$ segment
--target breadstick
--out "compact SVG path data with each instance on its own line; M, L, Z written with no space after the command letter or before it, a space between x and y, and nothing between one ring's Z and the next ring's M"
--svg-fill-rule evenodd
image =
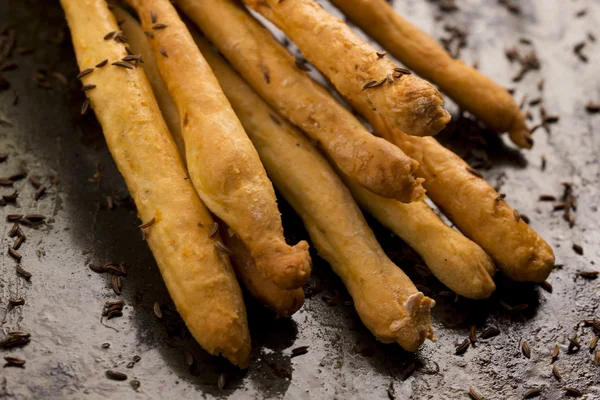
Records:
M232 252L231 259L233 267L237 276L241 283L252 296L258 301L276 314L281 317L289 317L301 308L304 302L304 292L302 288L290 290L282 290L270 281L264 278L257 269L256 265L245 245L237 235L230 235L222 230L222 236L226 245Z
M447 226L425 202L421 201L408 204L403 204L397 201L380 197L366 191L346 178L344 180L358 203L378 220L410 245L423 259L431 271L440 281L457 294L470 299L482 299L487 298L495 291L495 285L492 278L495 273L495 266L490 257L477 245L457 231Z
M103 40L104 35L119 29L104 0L61 0L71 32L78 64L82 71L92 69L82 80L83 85L97 85L86 92L104 132L108 146L137 206L139 217L145 222L155 221L145 229L148 242L173 301L195 339L211 354L221 354L240 367L249 365L250 340L242 295L227 256L221 253L215 246L215 240L208 237L214 221L187 179L184 167L142 70L112 65L127 55L123 44L114 40ZM109 61L101 67L93 68L105 60Z
M301 288L290 290L282 290L262 275L258 269L248 250L241 240L235 235L230 236L228 232L222 235L224 244L232 251L231 259L235 273L241 283L254 298L281 317L288 317L295 313L304 303L304 293ZM180 128L178 111L159 73L155 58L146 40L146 36L138 22L130 13L115 5L112 11L119 20L123 20L127 22L121 25L124 32L127 36L131 50L135 53L140 52L144 57L144 71L153 71L157 73L146 73L153 88L156 97L161 97L158 101L163 115L166 121L176 122L171 131L173 138L180 137L183 144L182 134ZM184 148L180 148L180 153L184 153ZM216 226L225 225L222 223ZM140 38L144 41L136 40Z
M355 179L363 187L382 196L394 198L407 203L423 197L424 191L421 186L421 181L413 176L418 164L386 142L370 134L352 114L333 99L327 91L296 66L295 59L237 2L229 0L179 0L177 4L199 27L264 99L313 139L339 169Z
M499 133L508 131L512 141L520 147L531 148L533 141L523 116L514 100L508 91L477 70L467 65L463 61L454 59L431 37L394 11L390 4L384 0L333 0L334 4L353 20L358 26L388 50L401 62L424 78L437 85L463 109L469 111L490 128Z
M320 70L355 108L368 119L378 119L390 129L395 129L417 136L429 136L437 134L450 120L450 115L442 106L443 100L437 89L429 83L413 75L403 69L398 69L389 59L379 56L374 48L355 34L344 22L330 14L313 0L282 1L278 0L242 0L248 5L268 19L282 30L300 49L305 57Z
M307 243L303 241L292 247L286 244L274 191L257 154L208 65L203 58L173 6L168 0L129 0L140 16L143 28L153 34L152 47L157 57L159 70L169 89L180 115L190 177L201 198L212 212L224 221L244 241L262 274L282 289L298 288L309 279L311 266Z
M482 177L458 156L441 145L434 138L416 138L405 134L388 132L381 126L374 126L386 137L420 162L419 175L425 179L424 183L430 197L466 236L481 246L492 258L500 270L511 279L521 281L543 282L549 275L554 265L554 256L551 248L504 200Z
M407 276L387 258L348 191L327 161L302 134L282 118L253 91L244 80L223 61L201 37L195 37L205 58L210 65L259 153L264 164L278 189L301 217L319 253L342 279L353 299L357 311L362 321L378 339L386 343L397 342L408 351L416 351L426 338L433 339L433 332L429 322L429 311L435 302L419 292Z
M137 54L142 56L141 61L143 61L143 69L148 80L151 85L157 102L169 130L178 147L181 156L185 162L185 146L182 134L177 108L170 95L167 87L159 72L155 57L147 37L138 21L128 12L116 4L116 1L110 1L112 13L115 15L118 21L125 21L119 25L128 41L128 47Z

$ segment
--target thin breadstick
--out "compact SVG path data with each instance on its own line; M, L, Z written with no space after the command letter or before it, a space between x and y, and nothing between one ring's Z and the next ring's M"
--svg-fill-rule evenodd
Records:
M167 87L159 72L155 57L147 37L138 21L128 12L116 4L116 1L111 1L112 12L116 17L118 21L125 21L119 25L128 41L128 45L136 55L142 55L141 61L144 71L150 83L161 112L169 130L178 147L180 154L185 162L185 145L181 131L181 127L177 108L170 95Z
M257 268L255 263L246 247L237 235L230 235L222 230L222 236L226 245L232 252L231 259L236 275L241 283L252 296L280 317L289 317L301 308L304 303L304 292L302 288L287 290L282 290L261 275Z
M262 275L258 269L247 248L237 236L226 233L222 237L226 247L232 251L231 260L236 275L241 283L254 298L281 317L288 317L295 313L304 303L304 293L301 288L290 290L282 290ZM178 111L158 70L154 54L146 40L146 36L141 26L133 16L123 9L115 5L111 10L118 20L125 21L121 26L128 40L129 45L132 51L143 55L144 62L143 67L151 84L165 121L172 121L171 133L174 138L180 138L181 143L184 143L180 128ZM179 147L180 154L184 153L185 148Z
M366 191L346 178L345 182L360 205L384 225L394 232L412 247L423 259L431 271L440 281L457 294L470 299L481 299L488 298L495 290L495 285L492 278L495 273L495 266L489 255L484 252L480 247L457 231L447 226L425 202L421 201L408 204L403 204L397 201L380 197Z
M354 301L354 305L362 321L378 339L386 343L397 342L408 351L416 351L426 338L433 339L433 331L429 323L430 309L435 302L419 292L410 280L384 253L347 189L326 160L302 134L281 117L259 97L237 73L227 65L201 37L195 36L196 40L205 58L210 65L259 153L264 164L278 189L301 217L319 253L342 279Z
M153 224L145 228L148 242L173 301L195 339L211 354L221 354L240 367L249 365L250 340L242 295L227 256L217 250L214 239L208 237L214 221L186 177L186 172L152 94L152 90L141 69L130 69L113 64L127 55L123 44L113 40L103 40L104 35L119 29L104 0L61 0L71 32L78 63L81 70L93 69L81 79L83 84L97 86L86 93L104 132L108 146L137 206L139 216L143 222L154 220ZM108 62L103 67L93 68L107 58Z
M395 129L417 136L429 136L437 134L450 120L450 115L442 106L443 100L438 90L429 83L394 65L388 58L379 56L374 48L355 34L344 22L330 14L313 0L282 1L278 0L242 0L248 5L279 27L300 49L305 57L320 70L355 108L368 119L378 119L390 129Z
M434 138L419 138L396 132L386 132L383 126L374 126L386 137L420 162L419 175L425 179L424 184L430 197L465 235L482 247L492 258L500 270L511 279L520 281L544 282L554 267L554 255L552 249L505 201L480 175L458 156L441 145Z
M313 139L339 169L355 179L363 187L382 196L394 198L404 202L410 202L423 197L424 191L421 186L421 181L412 176L418 165L400 151L391 148L385 141L370 134L352 114L333 99L325 89L314 81L296 65L295 60L239 3L229 0L179 0L177 4L203 31L261 96Z
M499 133L508 131L512 141L520 147L530 148L533 143L530 132L526 125L524 117L516 103L508 91L477 70L469 66L462 61L454 59L431 37L394 11L391 5L386 0L332 0L334 4L353 20L358 26L388 50L401 62L424 78L437 85L463 109L469 111L490 128Z
M282 289L298 288L309 279L311 266L307 243L303 241L292 247L286 244L274 191L257 154L208 65L203 58L173 6L168 0L130 0L130 4L136 9L145 30L153 32L154 38L150 40L161 75L165 81L179 111L191 180L202 199L211 211L220 218L244 241L262 274Z

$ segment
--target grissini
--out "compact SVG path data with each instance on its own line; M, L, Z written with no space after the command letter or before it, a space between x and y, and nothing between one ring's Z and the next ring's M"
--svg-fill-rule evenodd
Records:
M278 189L301 217L317 250L342 279L353 299L355 307L362 321L378 339L386 343L398 342L405 350L416 351L426 338L433 339L433 331L429 323L430 309L435 302L419 292L410 280L383 252L348 190L327 161L303 135L266 104L252 89L199 35L196 40L205 58L210 65L259 153L264 164Z
M233 253L230 257L236 275L241 283L254 298L281 317L288 317L295 313L304 304L304 293L302 289L284 290L280 289L273 283L264 277L258 270L250 253L238 236L229 234L229 228L224 229L226 225L222 222L215 227L221 227L223 242ZM134 53L142 55L144 60L143 68L152 87L165 121L171 121L170 130L173 137L183 144L183 140L179 118L178 111L158 70L155 57L147 41L147 37L138 21L126 11L117 5L113 5L111 10L118 20L125 21L121 26L131 49ZM185 147L180 147L180 155L185 152Z
M127 55L123 44L113 40L103 40L104 35L119 29L104 0L61 0L71 32L73 44L80 69L93 71L82 78L82 84L97 86L87 92L92 108L101 124L108 146L137 206L140 219L145 222L154 221L152 225L146 228L148 242L173 301L195 339L211 354L221 354L240 367L247 367L249 358L250 342L245 309L240 289L227 257L216 248L215 239L208 237L214 221L187 179L185 169L152 94L152 90L141 69L130 69L113 64ZM105 60L109 61L102 66L94 68Z
M433 274L446 286L460 296L472 299L486 299L494 292L496 287L493 280L496 268L490 256L480 247L457 231L446 225L424 201L404 204L394 200L383 198L366 191L345 177L344 181L361 207L366 210L385 226L395 233L414 249L423 259Z
M118 21L124 21L120 27L128 41L128 45L136 55L140 55L144 72L150 84L164 119L170 132L178 147L180 154L185 162L185 146L182 134L177 108L170 95L167 86L160 74L156 61L155 55L140 24L133 16L118 5L116 1L109 1L112 7L111 11L116 17Z
M264 99L313 139L339 169L355 179L362 186L374 193L408 202L422 198L424 193L420 179L416 179L413 174L417 167L415 162L383 140L370 134L352 114L332 98L328 92L297 67L295 60L239 3L229 0L179 0L177 4L199 27Z
M418 174L425 179L424 183L429 196L444 213L465 235L483 248L492 258L501 272L513 280L522 281L543 282L553 269L555 259L552 249L507 203L483 178L480 173L474 170L456 154L444 147L433 138L418 138L397 132L386 132L383 126L375 126L384 136L420 162Z
M232 251L231 259L234 270L240 282L255 299L280 317L289 317L301 308L304 303L305 296L302 288L287 290L282 290L270 281L262 276L249 252L244 244L237 235L229 235L225 228L221 230L225 245Z
M377 54L376 50L352 31L344 22L327 12L315 0L297 0L291 1L269 0L242 0L248 5L279 27L300 49L305 57L330 80L337 90L362 114L369 120L377 119L389 129L400 130L414 136L429 136L437 134L450 120L450 115L442 106L443 100L438 90L429 83L396 66L388 59Z
M418 175L425 179L423 184L429 196L458 227L465 235L484 249L492 258L500 270L513 280L541 282L546 279L554 266L554 257L551 247L531 228L523 220L517 220L515 211L507 204L485 180L481 178L459 157L439 144L434 138L409 136L375 115L366 114L367 118L377 133L399 147L407 154L419 162ZM352 95L351 91L347 92L340 91L342 95L348 97ZM298 0L287 4L303 3L305 0ZM287 23L296 19L291 18ZM214 43L222 50L218 43ZM282 2L279 7L286 3Z
M292 247L285 242L274 190L256 152L207 63L203 58L173 6L168 0L129 0L130 4L136 9L145 30L154 33L150 42L156 55L159 70L178 109L186 148L188 170L192 181L201 198L210 210L221 219L244 241L262 274L282 289L297 289L310 278L311 265L307 242L303 241Z
M515 101L508 91L477 70L469 66L460 60L454 59L431 37L397 13L386 0L332 0L333 3L364 31L377 41L397 59L422 77L439 86L441 90L456 102L461 108L470 112L490 128L498 133L507 132L514 143L523 148L530 148L534 142L526 125L524 117Z

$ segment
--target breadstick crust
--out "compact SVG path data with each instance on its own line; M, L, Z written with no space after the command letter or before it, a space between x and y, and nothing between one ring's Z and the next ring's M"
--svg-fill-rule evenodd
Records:
M477 70L467 65L461 60L453 59L437 41L394 11L393 7L384 0L331 0L334 4L364 31L388 50L397 59L425 79L435 84L459 105L461 109L467 110L497 133L508 132L512 141L522 148L530 148L533 144L530 132L525 123L525 119L515 101L508 91Z
M179 0L176 5L185 12L264 99L313 139L337 167L357 180L360 185L373 192L385 197L395 198L404 202L416 201L424 196L421 179L414 177L418 164L380 138L374 136L367 131L357 118L331 97L327 91L296 66L294 57L273 38L271 34L238 3L230 0L197 1L189 0Z
M355 34L343 21L330 14L313 0L280 1L276 0L242 0L249 6L264 16L281 29L302 51L303 55L323 73L343 96L362 114L369 119L378 119L391 129L398 129L411 135L422 136L436 135L451 119L450 115L443 107L443 99L438 90L429 83L413 75L404 75L394 79L396 66L387 58L378 56L374 48ZM369 89L364 89L366 84L373 81L380 82L390 76L394 80Z
M424 201L415 202L410 204L403 204L397 201L380 197L366 191L345 177L344 181L361 207L366 210L385 226L400 237L414 249L423 259L431 271L441 282L458 295L471 299L484 299L489 297L496 289L493 278L496 268L490 256L480 247L457 231L446 225Z
M430 311L435 302L418 291L410 280L384 253L349 192L326 160L302 134L280 116L253 91L246 82L217 55L206 43L199 40L199 45L254 144L275 185L302 218L314 245L322 256L342 279L353 299L357 311L364 324L383 343L397 342L407 351L416 351L426 338L434 339L432 328L429 323Z
M102 68L96 68L82 79L82 84L96 84L97 88L87 91L93 109L102 126L109 148L137 206L140 219L145 222L155 219L154 224L147 228L148 242L173 301L195 339L210 353L223 355L234 364L244 368L248 365L250 350L250 339L241 291L227 257L219 253L209 235L214 221L186 177L186 172L152 94L152 90L141 68L131 70L111 65L127 54L123 44L102 38L107 33L119 29L104 0L61 0L71 32L77 60L81 70L93 67L106 58L111 62Z
M185 145L181 131L181 127L177 108L170 95L167 87L158 69L155 55L151 47L147 37L138 21L128 12L115 3L117 1L109 1L112 7L111 11L119 21L124 21L120 27L127 39L129 47L137 54L142 56L144 72L151 86L162 115L173 138L178 147L179 153L185 163Z
M310 278L311 264L307 243L303 241L292 247L285 242L279 211L277 207L275 193L257 154L208 65L201 55L188 31L170 2L163 0L130 0L137 12L145 30L153 32L152 47L157 57L159 69L178 108L186 150L188 169L193 183L201 198L212 212L224 221L247 245L258 267L265 276L283 290L301 287ZM157 16L157 23L167 27L157 29L151 19L151 12Z
M291 316L301 308L304 303L305 298L303 289L283 290L279 288L261 274L244 243L235 235L231 236L221 228L222 235L225 244L233 253L231 259L236 275L246 289L256 300L275 313L277 316L286 318Z
M419 174L425 179L425 185L429 196L456 225L464 234L483 248L493 259L501 272L513 280L520 281L543 282L553 269L555 258L551 247L527 224L517 214L485 180L469 172L470 168L461 158L441 145L434 138L418 138L403 134L390 136L390 140L420 162Z

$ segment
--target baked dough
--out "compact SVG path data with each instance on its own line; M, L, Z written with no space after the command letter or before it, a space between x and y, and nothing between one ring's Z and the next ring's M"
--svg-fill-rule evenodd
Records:
M324 152L338 168L354 178L363 187L382 196L395 198L405 203L424 197L420 179L416 179L413 174L417 167L415 162L383 140L370 134L357 118L331 97L327 91L296 66L295 59L237 2L229 0L178 0L177 4L219 49L238 71L270 105L276 108L288 119L303 130Z
M331 0L334 4L353 20L359 27L393 54L395 58L424 78L435 84L464 110L468 111L493 130L499 133L508 131L512 141L520 147L530 148L534 142L526 125L524 117L515 101L508 91L477 70L467 65L463 61L454 59L431 37L394 11L390 4L384 0Z
M199 198L189 181L175 144L168 131L142 69L126 69L110 64L128 55L123 44L112 40L103 40L105 34L119 29L104 0L60 0L67 18L78 63L81 70L92 68L105 59L110 60L103 68L96 68L82 79L83 84L96 84L96 88L86 92L104 133L108 146L137 206L140 219L145 222L155 219L154 223L146 229L148 242L173 301L190 331L199 344L212 354L221 354L240 367L247 367L250 353L250 339L242 295L227 256L217 250L209 234L214 220Z
M188 171L193 184L201 198L210 210L221 219L243 240L263 275L282 289L295 289L305 283L310 277L311 264L307 243L303 241L292 247L285 242L280 216L273 187L252 144L222 91L210 68L206 63L172 4L167 0L130 0L129 2L136 10L146 31L151 31L154 37L150 42L155 53L159 70L178 108L186 150Z
M335 88L363 115L369 120L378 119L390 129L400 130L411 135L428 136L437 134L450 120L450 115L442 106L443 100L437 89L429 83L413 75L395 74L396 65L385 57L380 57L374 48L355 34L345 23L327 12L315 0L296 0L292 1L270 0L244 0L244 2L280 28L300 49L305 57L330 80ZM379 86L365 89L368 82L379 82Z
M433 331L429 323L430 309L435 302L419 292L410 280L384 253L349 192L327 161L302 134L262 100L242 78L200 37L195 38L205 58L210 65L260 155L261 159L278 189L301 217L314 245L322 256L342 279L354 301L354 305L362 321L377 338L385 343L398 342L405 350L416 351L426 338L433 339Z

